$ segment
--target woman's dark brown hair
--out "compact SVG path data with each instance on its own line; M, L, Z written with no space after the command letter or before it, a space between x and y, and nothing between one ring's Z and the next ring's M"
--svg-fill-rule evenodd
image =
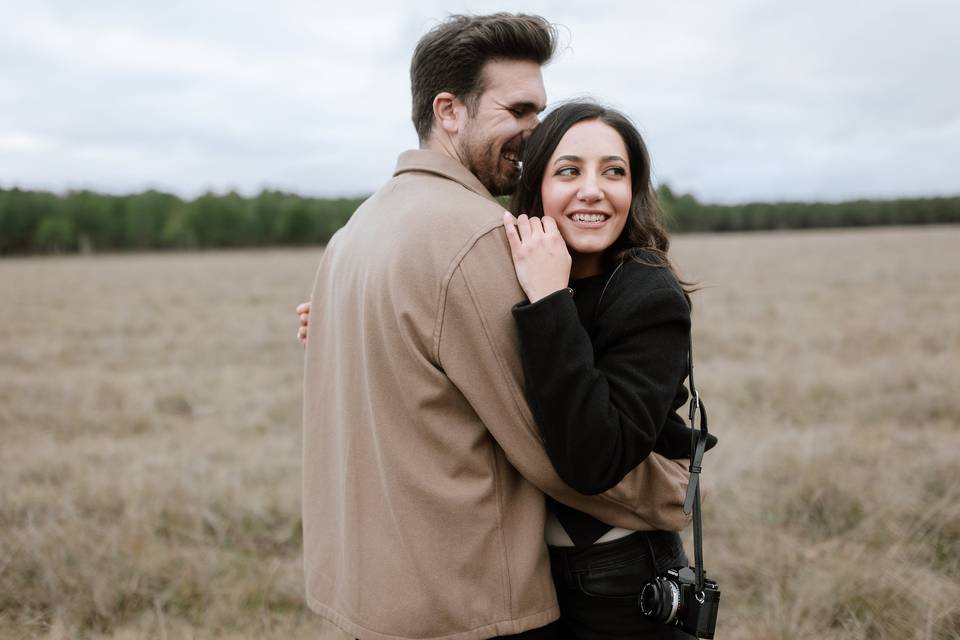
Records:
M526 143L523 154L521 178L511 201L511 210L516 214L540 217L544 215L541 191L542 180L550 158L566 132L574 125L586 121L600 121L617 131L627 148L631 179L632 197L627 221L618 239L607 250L605 256L608 265L626 258L652 266L666 267L676 275L668 257L669 241L657 195L651 180L651 164L648 151L640 133L629 119L618 111L590 101L576 101L560 105L545 117ZM653 263L638 255L642 249L656 258ZM686 294L692 292L688 283L678 279Z
M412 119L420 141L425 142L429 137L433 124L433 100L440 92L449 92L458 97L467 107L469 115L475 115L480 96L483 92L482 71L485 63L493 59L512 60L530 60L542 66L547 63L554 54L557 39L555 27L542 17L534 15L496 13L489 15L452 15L424 35L416 46L411 63Z

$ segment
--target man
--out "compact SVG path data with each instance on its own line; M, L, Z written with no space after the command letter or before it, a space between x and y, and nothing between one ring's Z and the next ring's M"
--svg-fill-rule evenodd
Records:
M452 16L420 39L411 63L413 117L421 148L401 154L394 177L364 203L328 244L316 276L305 370L303 518L307 601L313 610L360 640L411 638L468 640L516 634L540 638L558 614L544 543L544 493L615 525L637 529L657 528L642 488L659 471L654 456L611 492L593 497L580 496L561 482L548 461L523 394L521 365L511 306L522 299L502 226L502 209L493 196L509 193L518 178L520 152L546 102L540 69L554 53L555 35L551 24L534 15Z

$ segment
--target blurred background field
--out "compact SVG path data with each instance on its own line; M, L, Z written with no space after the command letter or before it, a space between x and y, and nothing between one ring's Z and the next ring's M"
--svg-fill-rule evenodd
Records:
M308 638L317 633L317 620L303 607L299 512L301 349L295 338L294 306L308 294L320 248L125 255L9 258L0 265L0 638ZM960 400L956 383L960 375L960 226L677 236L672 253L683 274L705 286L694 298L698 381L721 444L707 460L706 561L723 590L718 639L960 639Z

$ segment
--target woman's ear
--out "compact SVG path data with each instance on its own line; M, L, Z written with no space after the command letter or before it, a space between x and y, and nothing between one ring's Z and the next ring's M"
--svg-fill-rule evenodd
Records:
M465 105L453 94L449 92L441 92L435 96L433 103L434 122L444 131L449 134L454 134L459 133L465 121L466 113Z

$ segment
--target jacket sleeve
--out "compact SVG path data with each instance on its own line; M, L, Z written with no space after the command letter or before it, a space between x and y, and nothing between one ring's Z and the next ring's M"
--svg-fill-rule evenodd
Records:
M618 282L616 299L606 307L601 346L596 350L582 325L573 298L567 290L530 304L518 304L513 310L519 332L527 397L544 439L547 454L562 480L581 493L594 494L609 490L652 452L673 405L685 368L689 337L689 307L681 292L662 282L658 269L640 266L626 282Z
M688 475L682 462L669 460L655 453L634 469L614 488L600 495L587 496L577 492L562 481L551 464L524 394L520 347L511 307L524 297L515 277L505 233L498 227L480 236L451 269L442 293L435 345L437 361L477 414L504 452L507 459L527 480L558 501L585 512L611 525L640 530L660 529L681 530L690 520L681 510Z

